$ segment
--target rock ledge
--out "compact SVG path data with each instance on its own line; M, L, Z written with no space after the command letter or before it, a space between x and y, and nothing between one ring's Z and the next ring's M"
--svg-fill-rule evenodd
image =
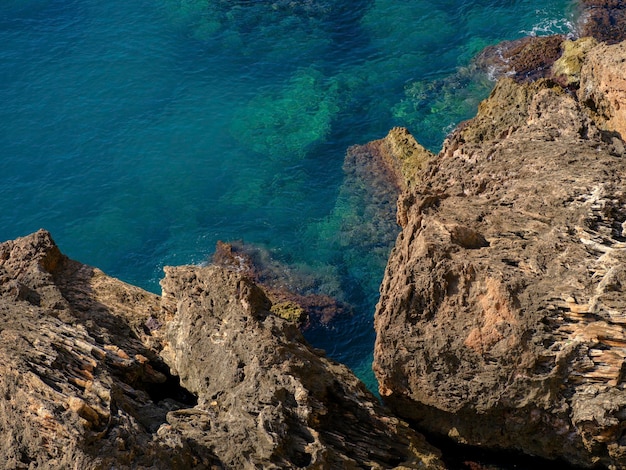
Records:
M458 442L495 449L512 449L581 466L626 467L626 376L626 187L623 112L626 107L624 72L626 42L610 46L599 44L587 51L580 68L580 87L565 89L549 78L520 84L509 78L501 79L474 119L460 126L445 143L443 149L415 179L420 182L400 197L398 219L403 228L388 263L375 318L377 335L374 366L384 400L399 415L416 423L422 429L452 438Z
M271 304L260 288L236 270L216 266L167 268L161 297L146 292L63 256L48 233L43 230L26 237L0 244L0 449L0 458L10 469L121 468L183 469L194 468L443 468L438 452L406 424L388 413L348 369L310 348L294 325L270 313Z

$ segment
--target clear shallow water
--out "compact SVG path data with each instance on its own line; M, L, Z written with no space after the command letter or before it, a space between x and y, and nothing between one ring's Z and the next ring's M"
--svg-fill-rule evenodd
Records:
M487 45L529 34L567 33L572 22L572 1L416 0L291 1L161 0L2 0L0 14L0 241L22 236L43 227L49 229L65 254L122 279L158 293L163 265L205 262L218 240L241 240L269 249L277 259L313 274L318 291L337 296L355 306L355 315L309 331L309 340L352 368L372 387L371 358L373 343L372 317L390 243L388 235L373 252L346 235L358 217L359 203L343 184L342 163L348 146L383 137L395 125L407 126L421 143L436 151L452 126L474 115L478 102L488 94L492 83L469 68L470 59Z

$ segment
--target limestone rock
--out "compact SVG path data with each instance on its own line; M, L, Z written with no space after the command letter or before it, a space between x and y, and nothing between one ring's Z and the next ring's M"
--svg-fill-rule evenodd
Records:
M591 50L582 68L579 93L579 99L596 113L596 119L600 121L601 125L607 129L618 133L623 140L626 136L626 41L610 46L603 44Z
M319 355L308 347L296 326L270 313L270 302L258 287L238 272L216 266L202 267L185 266L167 269L163 282L162 308L172 317L167 323L166 344L162 354L184 386L198 396L198 404L193 411L174 412L167 416L171 423L192 428L188 431L199 445L210 446L227 468L388 468L399 466L406 468L442 468L434 450L404 423L384 412L375 399L347 368Z
M188 441L175 430L165 427L167 412L188 407L196 400L177 386L154 347L159 343L155 338L163 321L158 297L105 275L100 271L73 261L62 255L47 232L40 231L30 236L0 244L0 398L0 458L5 468L17 469L26 468L58 469L73 468L145 468L161 461L160 468L189 468L201 457L207 462L216 462L209 449L192 451Z
M0 244L0 457L3 469L80 469L341 468L373 467L443 468L437 452L403 422L390 415L346 368L318 355L304 341L295 326L269 313L270 303L262 290L237 271L216 266L168 268L163 297L145 292L64 256L46 231L40 231L29 236Z
M622 141L596 124L594 111L548 79L520 85L511 79L501 79L489 99L480 105L477 117L458 128L420 176L421 182L400 197L402 229L388 263L375 318L376 338L374 366L383 399L399 415L413 421L421 428L466 443L488 448L517 450L551 459L563 459L577 465L626 467L626 443L622 435L626 424L626 385L624 371L626 354L626 157ZM607 46L590 51L580 85L599 83L595 64ZM590 84L589 96L617 97L626 90L616 78L612 96ZM623 73L615 53L610 53L613 74Z

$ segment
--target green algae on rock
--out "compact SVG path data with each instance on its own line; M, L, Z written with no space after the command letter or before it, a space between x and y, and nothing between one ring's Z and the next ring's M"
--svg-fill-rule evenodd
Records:
M314 272L310 267L288 265L277 260L266 250L261 247L238 242L228 243L218 241L211 261L214 264L241 274L250 279L263 288L272 305L269 311L294 323L304 330L313 325L326 325L337 315L345 315L351 313L350 306L329 295L330 293L339 294L337 288L331 290L329 285L336 276L335 272L328 274L322 279L318 270Z
M314 57L330 45L331 41L324 26L323 20L335 12L327 2L240 2L193 0L160 0L171 22L182 31L192 36L195 40L205 42L216 41L223 48L243 57L255 57L264 56L278 61L294 59L291 52L303 43L307 43L308 47L301 57Z
M375 285L379 283L379 279L373 279L369 273L383 271L391 247L398 231L396 220L396 200L401 192L416 184L419 172L434 155L417 143L412 135L406 128L397 127L390 130L386 137L361 145L354 145L348 149L343 166L345 176L334 209L330 215L309 229L320 237L330 238L329 234L339 233L331 239L336 251L341 253L341 259L335 258L334 264L338 266L358 266L352 277L360 282Z
M293 301L286 301L279 303L273 303L270 309L271 312L280 317L284 319L293 323L300 324L305 323L307 316L306 312L302 306Z
M573 41L568 39L562 43L562 54L560 58L556 60L552 66L552 75L558 82L564 86L572 86L577 87L580 81L580 76L582 67L586 54L594 47L598 44L598 41L591 37L586 37Z

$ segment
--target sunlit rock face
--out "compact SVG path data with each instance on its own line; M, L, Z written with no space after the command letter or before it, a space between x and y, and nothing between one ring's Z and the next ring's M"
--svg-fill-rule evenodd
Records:
M398 219L403 228L388 263L375 318L377 335L374 366L383 400L399 414L425 429L465 443L497 449L508 448L584 466L626 466L626 444L622 436L626 406L623 371L626 354L626 155L618 126L624 93L624 45L592 47L582 65L580 90L566 89L546 78L521 85L508 78L500 80L490 97L480 105L477 117L460 126L417 179L421 182L400 197Z
M376 400L346 367L325 358L306 345L296 326L270 313L271 304L261 289L237 272L215 266L203 267L185 266L167 269L163 282L162 306L171 318L166 327L163 356L186 388L198 396L198 405L194 411L174 416L171 420L186 429L189 416L196 416L199 424L188 431L197 443L212 448L228 468L244 468L247 464L268 468L338 468L364 465L385 468L403 465L409 468L440 467L435 451L404 423L385 413Z
M166 268L161 297L111 278L99 270L66 258L45 230L26 237L0 244L0 456L4 468L96 469L109 468L371 468L443 468L437 451L402 421L389 414L346 367L327 359L307 345L296 326L273 314L266 294L240 271L219 266Z
M159 331L164 323L159 297L109 277L97 269L75 262L62 255L48 232L40 231L26 237L0 244L0 433L3 437L0 447L0 458L8 468L101 468L147 466L163 461L162 468L190 467L196 459L205 462L218 462L210 449L192 451L189 442L175 429L167 425L168 413L193 407L197 399L179 386L158 354L160 348Z
M615 132L623 140L626 136L626 42L613 45L603 45L592 49L586 57L586 61L581 68L581 81L578 93L579 100L595 111L596 119L605 130Z

